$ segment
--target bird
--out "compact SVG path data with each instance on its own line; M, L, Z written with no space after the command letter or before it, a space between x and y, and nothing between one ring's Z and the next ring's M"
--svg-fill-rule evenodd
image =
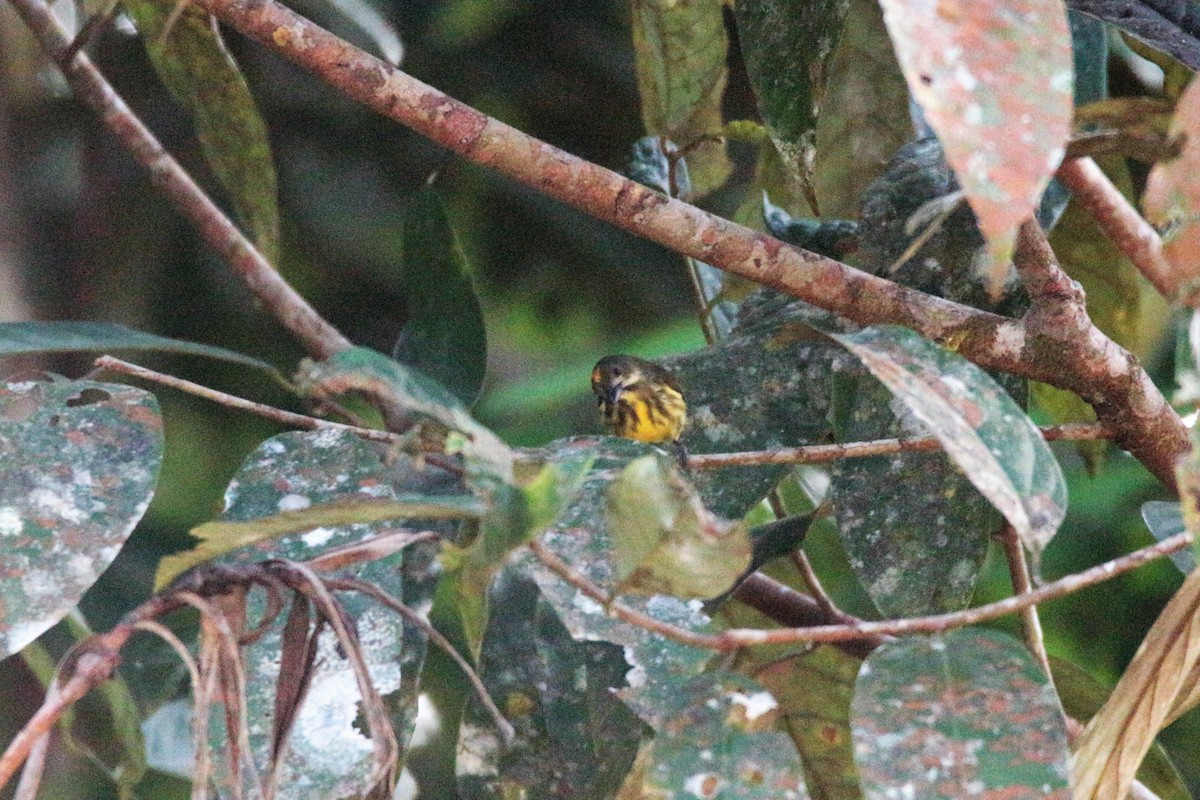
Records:
M687 421L687 407L681 387L672 373L659 365L634 356L621 354L605 356L596 363L591 376L591 385L599 406L601 420L616 436L641 442L655 444L673 444L682 450L679 440Z

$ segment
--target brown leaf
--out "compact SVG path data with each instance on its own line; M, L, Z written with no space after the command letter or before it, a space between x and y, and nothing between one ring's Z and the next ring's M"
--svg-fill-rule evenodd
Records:
M1109 699L1087 726L1077 741L1073 770L1074 800L1099 800L1126 796L1137 770L1157 733L1196 703L1197 664L1200 652L1200 571L1193 571L1160 615Z
M1184 294L1182 301L1194 306L1198 298L1195 283L1200 277L1200 208L1200 185L1195 178L1200 170L1200 82L1194 80L1185 91L1177 106L1169 130L1171 137L1185 137L1178 158L1160 162L1151 170L1143 197L1146 219L1162 234L1164 254L1174 269L1169 278L1175 292Z

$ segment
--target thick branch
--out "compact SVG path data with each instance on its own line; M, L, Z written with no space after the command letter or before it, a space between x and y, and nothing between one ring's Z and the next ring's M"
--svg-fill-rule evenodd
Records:
M638 235L738 275L779 290L864 325L890 323L910 327L930 339L947 344L982 367L1015 373L1068 389L1110 410L1107 421L1126 420L1114 428L1120 445L1134 454L1165 484L1174 487L1174 461L1189 448L1183 425L1131 356L1090 326L1056 331L1044 327L1032 339L1020 323L901 286L824 257L797 248L648 189L613 172L566 153L487 116L341 40L272 0L200 0L210 11L251 38L313 72L342 93L407 126L456 153ZM1111 413L1120 408L1134 409L1133 415Z
M73 53L70 39L41 0L12 0L12 4L48 54L55 60L75 94L96 112L121 143L147 171L152 181L196 227L204 239L238 274L268 311L297 338L312 356L321 359L352 345L326 321L286 282L163 147L153 134L133 113L84 53Z

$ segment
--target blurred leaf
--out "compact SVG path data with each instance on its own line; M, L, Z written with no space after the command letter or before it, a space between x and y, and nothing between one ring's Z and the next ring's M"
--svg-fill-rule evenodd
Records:
M1018 226L1033 213L1060 160L1071 130L1072 68L1069 29L1061 0L1026 0L964 3L929 14L929 9L894 0L881 0L885 21L910 90L941 141L986 240L991 258L988 285L991 295L998 296L1005 282Z
M12 322L0 324L0 356L78 351L143 350L203 356L245 365L278 374L275 368L265 361L227 349L154 335L116 324L91 322Z
M856 676L861 662L834 647L822 646L788 657L768 660L752 669L751 674L778 700L783 721L803 761L809 791L814 800L860 800L862 796L853 756L850 726L850 705Z
M282 499L282 507L298 510L285 510L268 517L233 521L217 521L205 523L192 529L191 534L200 541L194 548L165 557L160 563L155 578L155 588L160 591L186 570L237 549L283 536L335 526L354 525L406 519L478 519L484 512L484 506L472 495L443 497L401 496L391 499L354 499L311 505L312 499L299 491L293 491Z
M852 334L834 334L833 338L852 352L933 433L972 483L1010 522L1035 560L1056 532L1066 512L1067 489L1061 469L1035 425L993 379L960 356L933 344L908 329L881 325Z
M845 0L828 0L799 4L776 0L741 0L734 6L740 43L748 74L756 95L760 112L785 163L810 197L813 185L812 165L818 116L823 108L829 64L837 48L849 3Z
M110 778L120 798L133 798L133 789L146 774L147 762L138 709L125 680L118 674L98 685L96 690L67 708L60 719L56 732L71 752L88 759ZM19 659L36 675L44 690L49 689L66 654L52 656L39 639L20 651ZM93 633L77 608L64 617L56 631L68 638L63 647L73 647Z
M1172 274L1165 276L1175 293L1184 295L1180 300L1194 305L1195 284L1200 278L1200 209L1200 189L1194 178L1200 168L1200 81L1193 80L1177 104L1170 130L1171 137L1185 137L1178 157L1155 165L1148 177L1142 201L1146 218L1161 234L1163 241L1163 253L1173 268Z
M621 648L603 641L576 641L561 623L534 583L517 569L503 569L490 589L489 604L504 611L490 617L479 659L479 674L517 733L511 748L504 748L477 699L469 701L459 736L458 795L463 800L508 797L519 788L528 798L551 798L568 791L576 800L610 800L632 764L642 738L647 735L647 728L612 692L626 685L628 667Z
M815 190L824 218L857 217L861 198L866 187L880 175L895 151L914 135L908 108L909 94L890 42L877 0L850 0L840 41L829 62L827 92L816 126Z
M479 653L488 617L487 594L492 577L511 553L549 526L564 507L570 503L583 477L591 467L592 459L585 453L547 463L533 480L523 487L504 485L497 487L491 498L492 508L481 519L480 530L474 542L467 549L447 545L442 557L447 569L456 607L472 652Z
M1181 25L1182 19L1172 20L1170 16L1159 11L1163 4L1150 2L1142 3L1131 3L1118 0L1071 0L1070 4L1073 10L1091 15L1126 31L1157 50L1167 53L1178 59L1194 70L1200 69L1200 42ZM1186 6L1170 14L1181 14L1185 20L1189 12Z
M1109 78L1108 74L1109 46L1108 30L1105 23L1069 7L1067 14L1071 35L1074 76L1074 94L1075 104L1074 123L1077 127L1081 121L1079 115L1080 107L1108 97Z
M454 393L466 405L473 404L486 378L487 336L478 296L464 255L456 240L439 197L432 188L425 187L413 195L405 212L403 240L404 255L401 279L407 301L407 317L393 350L393 358L430 376Z
M364 35L370 39L383 59L396 66L400 66L404 53L404 47L396 28L368 0L330 0L329 6L337 10L343 18L349 21Z
M687 157L696 195L703 196L722 183L731 169L723 144L715 141L690 148L698 139L717 134L722 124L721 106L727 77L726 62L727 44L721 0L634 0L632 7L632 29L638 85L645 128L649 136L662 136L690 149Z
M751 548L746 529L742 525L717 519L704 509L694 489L670 462L659 456L647 455L636 459L625 467L609 489L605 516L614 547L615 574L622 591L644 594L662 593L686 599L712 597L729 588L750 564Z
M0 658L19 651L70 611L117 555L154 495L163 453L162 422L154 396L142 390L114 384L56 379L0 384L0 537L4 543L4 567L0 577Z
M733 798L749 800L806 800L809 796L794 745L775 728L779 705L771 694L747 678L730 674L709 673L681 686L675 700L675 711L656 726L656 736L644 745L636 766L622 788L619 798L633 800L689 795L699 798Z
M174 22L164 43L164 26L178 4L173 0L122 0L141 34L153 67L176 100L191 113L200 144L210 168L228 193L234 209L261 253L274 265L279 259L279 220L276 179L268 133L245 80L205 10L195 6L188 7Z
M1074 800L1090 800L1125 796L1138 768L1160 730L1197 704L1200 697L1200 669L1196 666L1200 655L1200 572L1192 571L1157 619L1103 708L1094 716L1077 739L1072 777L1075 788Z
M1191 79L1195 68L1188 66L1168 51L1151 46L1124 32L1119 41L1127 46L1138 56L1151 62L1160 68L1163 73L1162 93L1168 104L1173 105L1179 100ZM1196 42L1195 31L1191 37Z
M858 223L852 220L829 219L825 220L806 217L792 217L783 209L773 204L765 194L762 200L762 215L767 231L780 240L834 259L841 259L855 250L858 244Z
M1141 508L1141 517L1156 541L1161 541L1187 531L1179 502L1150 501L1143 504ZM1172 553L1168 556L1174 565L1185 575L1190 574L1196 567L1196 556L1191 548Z
M1103 706L1109 695L1109 690L1078 666L1063 659L1051 657L1051 665L1056 689L1066 714L1072 718L1086 723ZM1192 800L1192 796L1163 748L1156 741L1151 747L1137 772L1138 780L1154 793L1158 800Z
M1001 633L978 629L961 629L940 636L904 638L875 649L860 670L850 711L855 755L866 799L881 800L907 793L920 798L958 798L973 795L1069 800L1067 732L1055 690L1022 644Z
M387 449L366 442L346 431L288 432L265 441L246 460L225 491L228 505L223 521L245 522L271 516L301 499L314 505L374 501L394 502L407 495L425 497L432 508L443 501L453 508L461 496L462 484L427 470L417 471L403 458L390 466L383 460ZM372 763L372 745L361 724L362 701L350 661L327 626L315 640L316 656L305 701L294 713L291 735L283 757L282 782L290 798L327 798L361 793ZM366 596L347 591L336 598L354 621L366 666L397 727L396 738L403 744L409 741L417 697L416 684L425 653L425 632ZM452 524L427 517L417 520L340 523L257 543L220 556L219 564L244 565L274 558L309 563L325 555L428 529L449 536ZM425 542L383 552L378 558L338 566L340 570L374 584L412 608L427 608L435 584L437 543ZM252 748L260 764L271 763L277 684L282 679L280 656L284 642L278 622L247 647L247 698ZM268 604L256 591L247 598L250 619L261 619ZM228 735L222 723L210 726L210 749L220 753Z

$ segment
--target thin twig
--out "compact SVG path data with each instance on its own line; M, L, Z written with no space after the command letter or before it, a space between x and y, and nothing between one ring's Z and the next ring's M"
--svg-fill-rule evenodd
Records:
M884 439L853 443L817 445L731 453L689 454L689 467L693 469L708 469L777 464L809 464L910 452L933 452L943 448L935 436ZM1070 440L1074 441L1112 439L1112 432L1108 426L1095 423L1070 423L1039 428L1046 441Z
M1151 225L1142 217L1091 158L1066 159L1058 169L1057 176L1072 192L1073 200L1079 203L1093 218L1117 248L1154 287L1165 299L1174 300L1178 289L1172 277L1174 271L1164 255L1162 239Z
M97 370L103 369L152 382L203 398L227 407L249 412L277 422L282 425L308 430L344 430L366 440L381 442L403 447L414 441L421 442L393 432L354 425L349 425L289 411L226 393L183 379L156 371L106 355L97 358L94 362ZM421 453L422 457L438 468L460 476L464 474L464 468L451 458L438 451Z
M1071 594L1129 571L1158 558L1189 546L1193 540L1191 533L1183 533L1022 594L993 603L952 613L892 620L823 625L772 630L730 629L714 635L698 634L664 622L615 601L601 588L571 568L568 564L539 542L531 542L529 548L550 570L592 599L605 605L616 617L685 644L722 651L727 651L748 646L805 642L844 642L872 637L938 633L995 619L1047 601Z
M271 315L287 328L314 358L323 359L353 345L320 316L281 276L167 151L100 73L86 54L72 49L71 39L42 0L12 0L12 5L38 40L41 47L57 64L77 97L91 107L127 150L147 171L152 181L196 228L207 243L242 279Z
M502 713L488 692L482 681L469 662L456 650L452 644L423 617L414 610L372 583L354 578L343 577L327 580L327 585L333 589L350 589L367 595L400 614L418 627L457 664L471 684L485 709L492 718L506 750L511 746L515 738L515 730Z
M1018 596L1026 594L1033 590L1029 568L1024 549L1016 530L1011 524L1005 523L1000 533L1007 559L1014 593ZM1025 638L1030 650L1041 666L1052 686L1054 682L1042 629L1036 605L1031 605L1021 610Z
M26 761L14 795L13 800L36 800L41 783L51 740L51 733L47 730L34 744Z

